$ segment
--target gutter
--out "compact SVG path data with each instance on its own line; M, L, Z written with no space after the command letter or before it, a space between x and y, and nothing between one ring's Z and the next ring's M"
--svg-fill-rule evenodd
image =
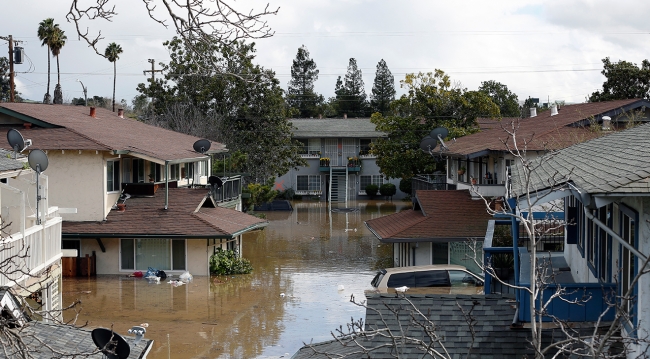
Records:
M584 211L585 216L591 220L613 238L615 239L622 245L636 256L644 261L648 258L640 252L631 245L616 233L594 216L590 212L585 206Z
M266 222L260 223L247 227L232 234L232 237L235 237L252 230L263 228L267 226L268 226L269 222L268 221Z
M97 238L139 238L143 239L154 238L158 239L162 238L183 239L230 239L235 235L195 235L173 234L145 234L115 233L63 233L61 238L70 239Z
M375 235L381 242L383 238L370 227L366 221L364 221L364 223L367 229L369 229L373 235Z

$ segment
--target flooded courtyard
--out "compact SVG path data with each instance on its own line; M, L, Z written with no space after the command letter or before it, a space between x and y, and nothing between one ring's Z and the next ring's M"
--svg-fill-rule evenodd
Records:
M349 322L352 316L356 319L365 315L365 310L349 302L351 294L361 300L377 268L392 265L392 246L380 244L364 225L365 220L396 212L409 206L409 202L364 201L347 203L354 211L330 212L326 203L313 201L296 201L293 212L265 212L270 223L264 230L245 234L243 241L243 256L251 261L254 268L253 274L222 277L196 277L187 285L176 287L166 283L149 283L146 279L117 276L100 276L88 279L65 278L63 282L64 304L70 304L77 298L83 303L77 324L88 322L89 327L112 327L117 333L125 334L134 324L149 323L146 338L155 340L149 359L177 358L268 358L291 357L305 342L329 340L331 331Z

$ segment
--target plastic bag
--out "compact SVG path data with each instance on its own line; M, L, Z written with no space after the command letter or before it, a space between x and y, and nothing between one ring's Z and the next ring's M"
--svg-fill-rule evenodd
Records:
M158 270L154 268L150 267L148 267L148 269L145 275L145 278L157 276L157 274Z
M165 280L167 277L166 273L162 270L158 270L156 274L156 276L160 278L161 280Z
M130 275L133 277L137 277L140 278L144 276L144 275L141 271L137 271Z
M191 275L189 272L190 271L185 271L184 273L179 276L179 279L184 282L191 282L193 279L192 273Z

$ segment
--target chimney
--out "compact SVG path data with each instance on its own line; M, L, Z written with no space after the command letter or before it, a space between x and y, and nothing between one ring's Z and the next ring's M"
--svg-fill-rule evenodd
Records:
M611 130L611 117L607 116L603 116L602 119L602 130L606 131Z
M90 116L94 118L96 117L96 108L94 107L90 107Z
M531 119L532 117L536 117L537 115L536 111L536 107L532 107L528 110L530 110L530 115Z
M118 110L118 117L123 118L124 118L124 109L120 108Z
M318 117L320 119L322 119L322 114L319 114Z
M31 128L32 124L28 122L24 122L26 123L23 123L23 126L25 130L29 130Z
M344 113L343 116L344 119L347 119L347 113Z
M551 116L554 116L558 114L558 109L556 104L553 104L551 107Z

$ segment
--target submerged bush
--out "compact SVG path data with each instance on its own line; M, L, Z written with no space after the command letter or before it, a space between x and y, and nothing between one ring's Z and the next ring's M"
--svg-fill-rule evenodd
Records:
M225 250L218 248L216 253L210 257L210 270L211 274L220 275L243 274L248 274L252 272L253 268L249 260L244 258L240 258L234 250Z

